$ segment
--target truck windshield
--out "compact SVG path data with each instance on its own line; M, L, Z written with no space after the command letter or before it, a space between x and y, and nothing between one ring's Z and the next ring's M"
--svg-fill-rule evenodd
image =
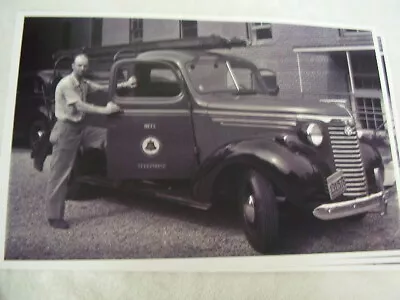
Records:
M187 65L187 69L191 82L199 93L222 93L245 94L266 94L264 87L260 84L258 70L252 65L240 60L229 60L218 58L220 57L208 56L203 56L191 62Z

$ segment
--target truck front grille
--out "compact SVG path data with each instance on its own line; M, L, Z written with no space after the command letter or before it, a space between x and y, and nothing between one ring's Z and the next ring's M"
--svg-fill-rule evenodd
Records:
M344 133L345 125L331 125L328 127L333 154L336 170L342 170L344 174L346 185L346 191L343 196L354 198L366 196L368 188L360 150L359 141L358 142L357 132L355 131L349 136Z

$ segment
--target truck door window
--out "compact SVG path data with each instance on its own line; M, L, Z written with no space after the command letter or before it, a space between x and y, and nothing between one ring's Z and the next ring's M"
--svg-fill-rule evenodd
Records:
M132 90L122 89L117 89L117 96L122 97L164 98L168 98L175 97L181 94L181 87L179 79L173 69L168 65L162 63L150 62L136 62L133 69L133 72L129 74L128 78L133 75L136 77L137 83L137 87ZM119 70L122 69L129 69L125 65L117 70L117 83L127 79L127 78L118 74L124 73Z

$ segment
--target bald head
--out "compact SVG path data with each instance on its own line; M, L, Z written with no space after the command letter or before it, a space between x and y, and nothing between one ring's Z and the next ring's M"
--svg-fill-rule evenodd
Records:
M79 79L84 75L88 68L89 62L89 61L88 57L84 54L80 54L76 56L72 65L72 69L75 76Z

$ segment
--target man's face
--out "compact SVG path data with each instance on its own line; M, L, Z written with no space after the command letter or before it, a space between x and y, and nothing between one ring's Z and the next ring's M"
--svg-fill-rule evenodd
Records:
M87 57L83 55L78 55L80 56L77 56L73 64L72 63L72 67L74 74L78 77L82 77L85 73L87 71L89 62Z

